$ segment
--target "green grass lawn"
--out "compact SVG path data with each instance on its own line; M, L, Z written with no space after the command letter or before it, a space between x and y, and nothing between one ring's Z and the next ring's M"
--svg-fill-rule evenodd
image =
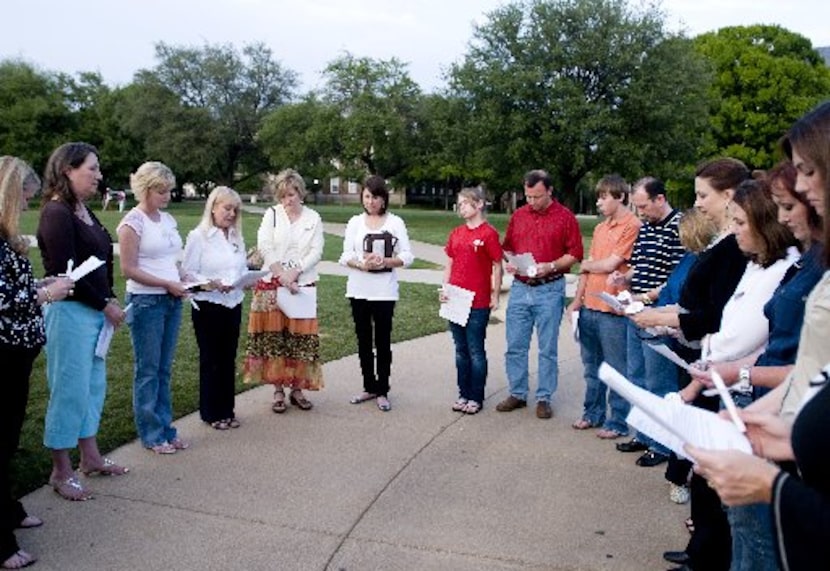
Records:
M133 354L127 327L121 327L113 338L108 359L108 393L99 434L99 441L102 451L109 451L136 438L132 412ZM37 360L31 378L31 390L27 417L23 430L20 449L11 468L16 495L22 495L44 484L47 480L51 465L48 451L42 445L44 418L48 397L45 373L45 361L42 353ZM345 296L345 277L324 276L319 283L318 298L322 357L325 363L356 352L356 346L349 306ZM446 330L446 322L437 316L437 303L434 285L400 283L401 298L396 308L393 341L398 342ZM173 374L173 400L176 419L198 409L198 352L190 319L190 305L185 306ZM399 209L394 209L406 222L411 239L443 245L450 230L459 224L459 219L452 212ZM176 217L182 237L199 223L205 202L188 202L171 204L169 211ZM324 206L318 209L325 221L345 222L358 211L354 207ZM259 219L258 215L246 214L243 220L243 231L248 245L255 244ZM327 235L324 260L337 260L342 249L341 238ZM21 216L22 233L32 234L36 232L38 212L35 207ZM96 214L113 235L123 213L97 210ZM508 217L497 214L490 216L490 221L503 234ZM32 260L36 276L44 275L38 250L31 250ZM124 281L116 270L116 292L122 299L125 291ZM582 219L582 231L590 237L595 221ZM243 333L246 329L250 295L247 295L243 315ZM239 360L244 353L246 334L242 333L240 341ZM434 264L418 261L416 267L435 268ZM238 382L237 391L250 388ZM424 311L432 306L436 311Z

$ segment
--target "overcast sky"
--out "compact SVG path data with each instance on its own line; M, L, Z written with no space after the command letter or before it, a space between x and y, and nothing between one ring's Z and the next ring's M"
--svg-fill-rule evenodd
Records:
M484 23L488 12L506 3L502 0L76 0L68 3L51 0L3 0L4 27L0 35L0 58L22 58L48 71L99 71L109 85L129 83L137 70L155 66L154 44L160 40L175 45L201 46L207 43L231 43L238 47L261 40L271 48L276 59L300 74L303 92L319 84L323 66L346 50L357 56L387 59L394 56L409 64L410 76L427 91L443 85L442 74L450 63L461 60L472 34L473 23ZM830 46L830 2L826 0L663 0L662 7L670 30L685 30L689 36L731 25L775 23L808 37L815 46Z

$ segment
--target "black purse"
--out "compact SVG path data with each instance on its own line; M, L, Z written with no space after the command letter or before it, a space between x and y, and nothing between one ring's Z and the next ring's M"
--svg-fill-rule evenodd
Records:
M363 242L363 250L364 254L374 254L379 255L385 258L391 258L394 253L394 249L398 242L397 238L387 231L379 233L370 233L365 236ZM379 269L372 269L367 271L376 273L381 272L391 272L393 268L381 268Z

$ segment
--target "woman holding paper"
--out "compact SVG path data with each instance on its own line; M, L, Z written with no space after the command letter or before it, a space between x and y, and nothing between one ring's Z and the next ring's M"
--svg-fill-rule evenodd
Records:
M121 475L129 470L101 456L96 439L106 392L106 359L95 355L97 340L106 322L117 328L126 318L113 293L113 251L111 236L84 202L95 196L101 175L97 150L91 145L79 142L64 144L53 152L47 163L44 179L43 205L37 233L38 243L47 275L65 274L94 256L105 263L77 280L69 296L63 301L47 304L45 312L47 378L50 392L45 421L44 445L52 450L52 471L48 482L61 497L71 500L85 500L93 497L74 472L69 451L77 446L80 451L80 471L86 474Z
M281 414L287 411L285 388L289 388L289 402L303 411L311 410L313 405L304 395L303 390L316 391L323 387L322 368L316 310L316 283L319 279L317 265L321 259L324 243L322 221L318 213L302 204L307 192L302 176L296 170L286 169L278 174L274 182L275 200L279 203L265 211L258 233L258 250L264 261L263 268L271 271L273 277L268 281L258 281L252 298L244 372L245 382L260 382L275 385L275 390L272 411ZM299 314L294 314L287 307L305 306ZM311 302L315 307L308 311Z
M73 280L66 278L50 278L39 281L34 278L28 255L29 243L19 232L19 216L40 186L40 180L30 166L17 157L3 156L0 160L0 324L0 361L4 368L4 391L0 413L0 568L11 569L27 566L36 560L32 555L20 549L14 534L16 529L39 527L43 522L39 517L28 515L21 503L12 496L10 473L12 457L18 448L29 392L29 381L34 361L45 342L44 324L41 306L49 301L62 301L73 288Z
M459 287L475 293L466 326L450 321L449 326L454 342L459 396L451 408L455 411L470 414L477 414L483 406L487 371L487 358L485 346L486 330L491 310L497 308L502 278L501 262L503 255L498 233L484 218L484 195L480 188L465 188L460 191L458 197L458 213L466 222L451 232L445 248L448 259L444 274L444 283ZM447 301L446 292L442 289L439 298L442 303Z
M187 237L182 264L184 271L199 279L204 278L208 280L207 290L193 295L199 310L190 311L199 351L200 377L200 418L214 429L225 430L241 426L234 413L235 387L235 366L242 312L243 290L232 286L247 270L246 251L241 230L240 197L233 189L220 185L212 191L207 200L201 222Z
M362 195L364 213L352 217L348 222L339 263L350 268L346 294L350 301L358 345L358 351L363 380L363 392L349 400L354 405L374 399L379 410L386 412L392 409L388 397L392 358L391 343L392 321L395 303L399 296L396 268L408 266L413 260L406 226L401 218L388 212L389 193L383 178L374 174L366 180ZM373 345L377 355L376 367Z
M182 312L182 299L187 292L184 283L187 277L178 260L182 249L182 242L175 219L163 210L169 203L176 181L171 169L159 162L145 162L130 176L130 184L139 203L123 217L117 229L119 239L121 270L127 281L127 302L133 306L128 318L135 359L133 389L133 408L138 435L144 447L158 454L173 454L188 447L188 443L180 438L172 424L171 380L173 360L176 348Z

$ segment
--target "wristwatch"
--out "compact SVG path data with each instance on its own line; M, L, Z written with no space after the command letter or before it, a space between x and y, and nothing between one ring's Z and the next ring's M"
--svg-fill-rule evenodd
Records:
M752 366L744 366L740 367L739 371L738 382L736 386L737 390L749 391L752 387L750 371Z

